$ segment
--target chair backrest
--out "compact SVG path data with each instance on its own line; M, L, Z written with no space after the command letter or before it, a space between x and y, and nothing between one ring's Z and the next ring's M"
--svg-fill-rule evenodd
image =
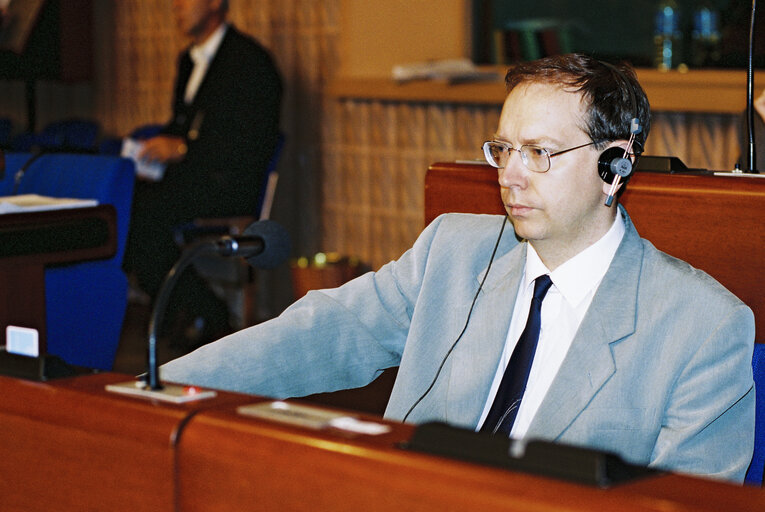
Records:
M160 134L164 126L160 124L145 124L147 125L142 125L136 128L131 132L129 136L134 139L141 140L147 139L156 136Z
M763 485L763 474L765 470L765 344L760 343L755 344L752 364L756 391L756 415L755 438L755 445L753 458L745 479L746 482L753 485Z
M280 133L272 156L266 169L264 174L263 181L256 206L257 220L269 219L279 175L276 169L285 143L285 135Z
M38 137L38 143L44 149L49 151L70 152L96 152L97 148L98 139L100 132L100 126L96 121L83 119L67 119L53 122L44 127Z

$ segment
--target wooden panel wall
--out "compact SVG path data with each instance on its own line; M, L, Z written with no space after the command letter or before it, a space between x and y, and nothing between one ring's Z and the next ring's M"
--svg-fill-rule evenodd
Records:
M340 70L339 44L343 0L233 0L230 17L237 26L259 39L274 55L287 84L282 124L288 141L280 166L280 180L273 217L286 225L292 234L296 253L309 254L321 249L357 256L375 268L397 256L410 245L423 225L423 178L428 165L437 161L480 158L479 146L496 128L500 105L470 106L466 105L408 102L385 102L360 99L333 99L324 94L324 87ZM167 120L177 54L187 42L175 31L170 1L143 0L95 1L96 73L94 83L70 85L41 84L39 111L40 124L72 114L98 118L107 134L124 135L138 125ZM657 113L647 151L651 154L680 156L690 167L730 168L738 152L736 137L738 119L732 115ZM23 85L0 82L0 113L23 119Z
M399 255L410 246L423 226L423 185L426 169L432 162L482 158L480 146L497 128L500 105L429 104L412 102L393 102L341 98L329 104L324 135L323 244L325 248L359 256L376 268ZM679 156L689 167L727 170L732 168L739 154L737 134L740 119L735 115L656 112L646 154Z
M376 267L396 257L409 247L423 227L423 190L425 173L431 162L480 157L480 146L487 135L495 131L499 116L499 109L474 106L343 100L330 104L324 147L324 165L325 173L322 216L324 246L346 253L350 252Z

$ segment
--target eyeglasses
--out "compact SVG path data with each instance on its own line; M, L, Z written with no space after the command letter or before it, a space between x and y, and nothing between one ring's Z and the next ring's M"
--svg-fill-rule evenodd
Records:
M533 172L542 173L546 172L550 169L551 163L550 158L575 150L603 142L599 140L551 153L548 149L535 145L526 144L522 146L518 149L514 148L510 143L502 141L488 141L483 144L483 151L486 159L489 164L496 168L502 169L507 165L512 151L518 151L522 161L526 168Z

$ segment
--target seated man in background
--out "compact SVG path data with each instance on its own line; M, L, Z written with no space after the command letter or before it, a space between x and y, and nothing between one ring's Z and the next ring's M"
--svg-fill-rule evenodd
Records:
M173 238L173 228L199 217L254 215L264 172L272 156L278 140L282 81L270 55L257 42L225 22L229 3L225 0L173 0L173 7L177 23L182 32L192 39L192 46L180 55L174 95L172 118L159 135L146 141L138 158L167 165L161 181L139 180L136 185L130 233L125 258L125 271L134 275L141 290L155 298L166 275L179 257L179 250ZM196 325L198 329L190 343L202 344L212 336L224 334L228 325L227 308L191 269L185 273L170 304L183 315L170 318L180 333L186 324Z
M613 151L629 162L636 155L627 151L633 136L635 153L643 148L650 126L650 107L633 71L580 55L566 55L516 65L506 76L508 91L496 134L484 145L487 160L498 169L499 190L507 216L443 214L427 227L412 247L398 259L335 289L310 292L277 318L228 336L161 367L162 379L283 398L362 386L376 378L384 368L400 366L385 417L418 423L436 421L517 438L536 438L616 452L632 463L742 482L754 448L754 393L751 364L755 323L750 309L708 275L660 251L639 236L625 208L610 201L614 169L601 176L599 161L611 162Z

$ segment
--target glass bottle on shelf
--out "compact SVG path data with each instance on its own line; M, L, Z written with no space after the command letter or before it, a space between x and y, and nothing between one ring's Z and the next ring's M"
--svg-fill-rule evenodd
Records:
M720 46L719 13L707 2L703 2L695 9L693 17L693 26L691 36L691 64L695 67L707 67L716 65L720 59Z
M682 63L682 34L680 30L680 13L677 4L674 0L663 0L659 2L656 10L654 20L654 63L655 67L661 70L667 70L676 68Z

